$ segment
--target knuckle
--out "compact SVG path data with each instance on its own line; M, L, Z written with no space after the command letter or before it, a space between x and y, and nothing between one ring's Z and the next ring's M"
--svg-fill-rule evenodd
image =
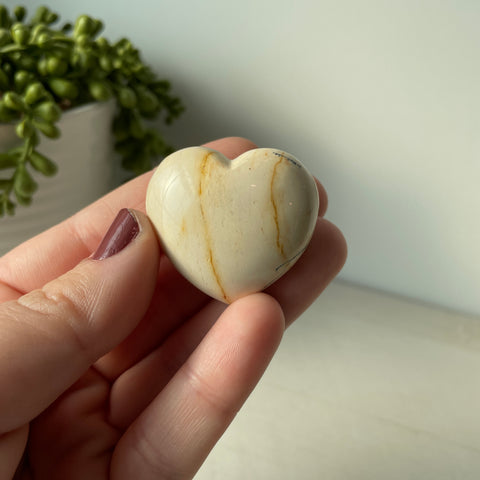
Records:
M144 467L157 478L165 480L179 480L192 477L188 473L180 470L181 465L178 465L174 459L166 454L164 449L160 448L158 442L150 438L149 434L140 425L131 431L134 436L134 440L132 444L135 451Z
M47 286L44 288L33 291L19 298L17 302L21 309L18 315L22 322L27 322L38 331L42 331L45 336L49 336L54 341L66 342L79 353L90 361L91 357L88 329L89 320L86 306L79 294L68 289L59 289Z
M185 377L186 381L190 387L193 395L209 409L210 409L215 417L220 418L224 421L231 420L237 413L240 407L229 402L229 395L225 395L225 392L221 389L219 389L209 382L207 378L199 372L187 361L183 366L181 371Z

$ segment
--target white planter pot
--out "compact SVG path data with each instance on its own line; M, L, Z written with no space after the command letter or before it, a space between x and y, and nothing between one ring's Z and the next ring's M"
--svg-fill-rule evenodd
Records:
M63 114L59 123L61 138L53 140L42 137L38 150L58 164L58 174L48 178L36 172L34 176L39 186L31 205L27 207L17 206L15 215L0 217L0 256L22 242L61 221L109 191L114 186L113 145L113 136L111 132L111 126L115 105L113 102L95 103L76 108ZM13 125L0 125L0 151L5 151L6 147L17 142Z

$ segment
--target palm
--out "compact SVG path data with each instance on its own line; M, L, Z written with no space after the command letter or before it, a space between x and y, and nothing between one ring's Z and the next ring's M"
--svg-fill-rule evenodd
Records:
M157 292L146 316L136 329L122 344L98 361L83 376L40 416L31 423L28 456L30 468L36 474L35 478L84 478L99 479L110 478L109 471L116 446L122 436L139 415L164 387L204 336L224 306L218 302L210 301L182 278L169 266L164 265L159 278ZM172 301L173 295L182 297L183 301Z

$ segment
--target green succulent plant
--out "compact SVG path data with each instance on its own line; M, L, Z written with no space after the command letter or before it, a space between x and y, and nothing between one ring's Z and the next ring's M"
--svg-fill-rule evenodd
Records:
M11 13L6 6L0 4L0 123L14 123L20 144L0 153L0 216L14 214L16 205L29 205L37 188L34 176L40 174L51 176L57 171L57 164L37 150L42 137L57 138L62 134L57 124L64 111L91 102L103 102L113 98L117 106L112 125L116 150L120 155L123 168L136 175L149 170L158 158L170 154L173 150L156 129L149 126L150 121L161 117L168 125L183 112L183 107L179 98L172 95L169 82L161 79L143 62L139 52L128 39L123 38L113 43L99 35L103 28L103 22L86 15L79 16L74 23L57 24L60 16L41 5L27 22L27 8L18 5Z

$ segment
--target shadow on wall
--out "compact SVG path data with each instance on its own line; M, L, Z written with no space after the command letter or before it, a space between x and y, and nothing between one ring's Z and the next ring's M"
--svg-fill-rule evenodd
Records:
M240 136L248 138L262 147L280 148L296 156L310 169L319 163L320 158L327 158L326 152L320 152L315 160L309 159L312 151L318 152L322 143L321 135L313 140L302 128L303 118L292 117L288 100L282 105L272 102L270 97L253 82L239 86L232 85L232 94L229 98L212 96L211 86L203 89L189 80L178 78L171 82L175 87L175 91L180 97L184 103L186 110L182 116L169 128L168 137L177 148L182 148L188 146L197 145L227 136ZM242 101L242 98L256 99L255 103ZM241 92L241 98L235 95L235 91ZM289 132L287 138L283 132Z
M208 98L208 96L193 89L193 84L189 88L182 84L182 88L177 90L186 108L184 113L170 128L168 137L173 145L178 149L190 146L200 145L207 142L220 138L230 136L249 136L249 131L235 115L231 114L227 108L214 98ZM254 137L252 141L256 141Z

